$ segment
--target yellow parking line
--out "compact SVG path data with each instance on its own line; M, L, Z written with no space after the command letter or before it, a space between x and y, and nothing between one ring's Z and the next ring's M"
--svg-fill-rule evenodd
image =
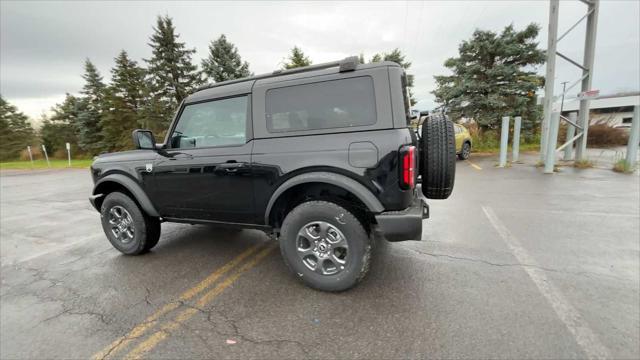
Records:
M476 164L475 164L472 162L468 160L466 160L467 164L468 162L470 166L477 170L482 170L482 168Z
M273 250L276 246L269 246L261 251L249 261L209 291L198 300L193 307L187 308L175 317L175 319L165 324L156 332L150 336L125 356L125 359L139 359L168 337L172 331L179 327L182 323L188 320L196 314L199 310L204 307L220 294L228 287L232 285L242 274L255 266Z
M179 300L168 303L131 330L128 334L117 339L102 350L91 357L94 359L102 359L113 355L126 347L131 342L135 339L141 337L146 331L154 326L159 318L179 307L183 301L189 300L203 291L210 286L223 275L234 268L245 259L257 251L264 243L259 243L249 248L227 263L212 273L198 284L184 292L179 298Z

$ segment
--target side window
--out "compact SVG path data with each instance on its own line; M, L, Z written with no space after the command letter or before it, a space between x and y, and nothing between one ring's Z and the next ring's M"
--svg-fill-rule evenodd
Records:
M194 104L186 105L182 112L170 139L172 148L194 148L218 146L238 145L246 143L246 128L248 104L248 96L243 96Z
M373 82L369 76L328 81L271 89L266 92L266 119L267 129L271 132L282 132L342 128L375 124L377 120Z

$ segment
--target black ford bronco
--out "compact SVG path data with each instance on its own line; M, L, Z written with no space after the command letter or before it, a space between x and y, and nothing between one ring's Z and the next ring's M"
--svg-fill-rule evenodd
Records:
M205 86L187 97L180 106L163 143L157 144L150 130L135 130L132 137L137 150L99 155L91 166L94 188L90 201L100 213L103 228L111 244L124 254L137 255L149 251L159 240L162 222L205 223L242 228L260 229L278 238L283 259L294 274L309 286L326 291L338 291L350 288L365 276L369 266L373 234L377 229L388 241L420 240L422 231L422 222L429 214L428 207L417 189L421 178L421 192L428 199L446 199L453 189L455 170L455 148L453 124L445 119L430 120L423 125L421 135L409 129L410 111L404 70L393 61L361 65L355 57L340 61L282 71Z

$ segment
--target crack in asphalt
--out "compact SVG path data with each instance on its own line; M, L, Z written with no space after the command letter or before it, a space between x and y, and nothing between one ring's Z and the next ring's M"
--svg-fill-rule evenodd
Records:
M582 276L588 277L593 276L607 277L622 281L630 281L628 280L617 276L599 273L587 271L573 271L544 267L538 265L515 263L497 263L482 259L469 257L456 256L438 253L432 253L412 248L405 248L409 250L420 254L438 258L447 258L453 260L467 261L471 262L480 263L491 266L502 267L528 267L550 272Z
M109 325L109 322L105 320L106 315L101 313L89 310L87 311L74 311L71 307L70 309L66 309L61 312L57 314L40 321L33 327L35 327L43 323L57 318L64 315L72 315L87 316L91 316L98 317L103 324Z
M258 345L279 346L283 344L295 344L305 355L305 357L310 358L310 353L307 348L308 344L295 340L287 339L256 339L243 334L236 323L236 320L230 318L221 312L214 309L204 309L194 306L183 301L179 301L182 306L196 310L206 316L206 321L214 325L214 326L211 330L218 334L226 337L230 336L251 344ZM232 331L231 333L219 330L218 328L220 324L218 323L211 317L217 316L223 319L225 323L231 327ZM210 347L206 340L202 336L187 325L183 323L180 323L181 326L193 333L210 349Z

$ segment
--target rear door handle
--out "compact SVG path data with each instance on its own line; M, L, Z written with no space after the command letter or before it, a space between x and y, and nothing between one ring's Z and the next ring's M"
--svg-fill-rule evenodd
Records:
M240 168L244 167L244 164L242 163L230 162L232 163L227 163L221 164L217 167L220 169L224 169L223 170L228 173L233 173L237 172Z

